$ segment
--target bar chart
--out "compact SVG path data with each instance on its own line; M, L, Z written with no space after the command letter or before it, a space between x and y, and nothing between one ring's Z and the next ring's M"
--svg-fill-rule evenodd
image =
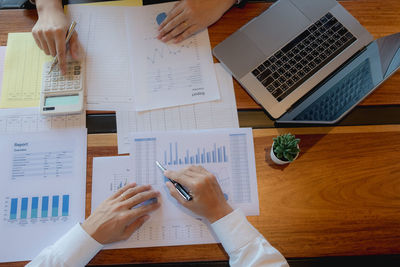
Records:
M225 195L225 198L232 203L246 205L253 202L255 198L253 194L256 190L256 177L251 129L230 129L220 130L186 131L172 131L165 133L149 133L137 134L133 139L133 148L132 153L134 161L135 177L140 183L156 185L164 182L162 174L155 164L156 160L162 162L167 169L176 170L182 169L190 165L201 165L216 177ZM154 177L158 177L156 181Z
M44 220L60 218L68 218L70 214L70 194L64 194L62 195L49 195L43 196L21 197L6 197L4 204L4 218L6 221L13 222L17 221L26 223L30 221Z
M219 146L214 142L212 149L207 149L204 147L198 147L195 151L187 149L183 149L178 146L178 142L173 142L175 143L170 142L168 149L164 150L164 165L183 165L194 164L217 163L228 162L228 157L225 145ZM185 155L178 155L180 151L185 151Z

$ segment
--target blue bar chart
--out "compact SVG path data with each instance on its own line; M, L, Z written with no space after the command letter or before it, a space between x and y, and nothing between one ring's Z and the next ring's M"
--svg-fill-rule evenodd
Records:
M18 200L17 198L13 198L11 201L10 218L10 220L13 220L17 218L17 210Z
M42 196L42 205L41 216L42 218L46 218L48 215L48 210L49 198L48 196L44 196L43 198Z
M26 219L27 217L28 200L28 199L29 198L24 197L23 199L22 197L21 208L21 213L20 218L22 219Z
M37 218L38 210L38 205L39 199L38 197L34 197L32 198L31 211L31 218Z
M62 211L62 216L68 216L69 212L69 195L63 195Z
M34 219L48 219L60 217L68 217L70 214L70 194L63 194L65 195L42 196L6 198L5 205L5 210L9 210L7 217L4 219L11 221L25 220ZM51 210L48 209L51 207Z
M58 196L53 196L52 203L52 217L56 217L58 216L59 200L59 196L57 195Z
M181 165L196 164L215 163L219 163L228 162L228 157L226 147L226 145L218 146L215 142L210 150L210 148L199 147L193 151L188 149L183 149L179 147L178 142L170 142L168 149L164 150L164 165ZM183 155L179 155L179 151L185 151Z

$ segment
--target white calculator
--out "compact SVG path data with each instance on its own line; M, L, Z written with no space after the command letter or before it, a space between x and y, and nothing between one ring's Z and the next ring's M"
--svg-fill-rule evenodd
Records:
M47 62L43 64L42 84L40 100L40 110L42 115L74 114L83 112L84 92L83 87L84 69L82 63L79 61L69 61L67 64L67 72L63 76L57 66L49 73L52 62Z

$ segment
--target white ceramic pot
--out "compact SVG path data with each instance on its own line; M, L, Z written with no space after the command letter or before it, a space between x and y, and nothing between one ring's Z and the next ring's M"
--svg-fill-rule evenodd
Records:
M281 159L277 158L273 151L274 143L273 143L271 147L270 154L270 156L273 162L279 165L283 165L291 163L292 161L282 161ZM299 154L298 152L296 156L293 160L293 161L297 159L297 158L299 155ZM297 147L299 148L298 144Z

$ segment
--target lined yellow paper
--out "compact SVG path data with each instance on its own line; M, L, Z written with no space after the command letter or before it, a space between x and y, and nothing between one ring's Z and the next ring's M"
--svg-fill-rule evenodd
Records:
M6 108L34 107L39 106L40 96L41 82L43 63L52 60L52 56L46 56L43 51L38 48L33 38L32 33L9 33L8 38L4 69L0 107Z

